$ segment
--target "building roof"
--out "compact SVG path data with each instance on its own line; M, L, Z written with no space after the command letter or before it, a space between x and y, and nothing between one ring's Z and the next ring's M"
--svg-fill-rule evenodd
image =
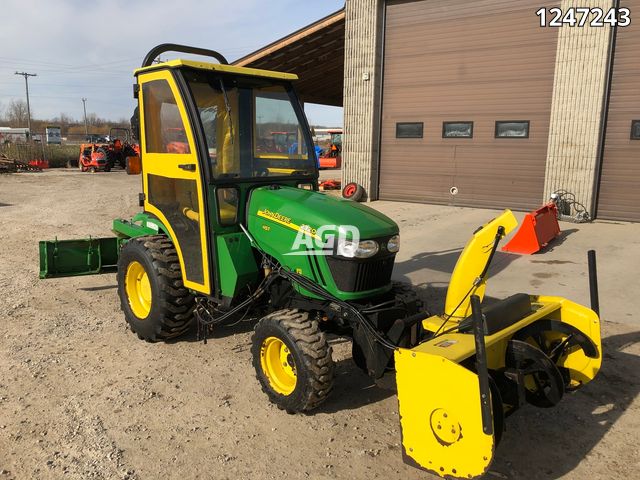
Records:
M300 78L295 84L297 92L303 102L315 103L338 106L343 106L344 48L345 16L344 8L233 62L234 66L243 66L274 71L294 73Z

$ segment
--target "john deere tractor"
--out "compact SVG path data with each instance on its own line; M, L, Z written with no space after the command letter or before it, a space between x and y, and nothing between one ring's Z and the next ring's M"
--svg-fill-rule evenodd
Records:
M463 251L450 281L444 313L427 315L412 288L391 282L394 260L400 248L399 226L390 218L365 205L319 193L316 160L309 127L293 87L296 75L232 66L218 52L166 43L151 50L135 74L134 95L138 102L141 155L129 159L129 173L142 173L141 211L130 220L116 219L113 224L114 237L40 242L41 278L117 272L118 293L126 322L140 339L153 342L175 338L194 326L204 340L213 328L248 318L258 318L252 340L253 363L259 381L268 398L286 412L306 412L318 407L331 394L334 368L328 334L352 338L354 363L374 379L396 375L404 457L409 463L446 477L473 478L487 471L503 429L504 418L526 403L545 408L557 404L564 394L594 379L602 358L599 317L593 310L558 297L517 294L489 306L482 304L489 264L500 240L517 226L512 212L506 211L476 231ZM168 51L212 57L217 63L180 59L153 64L155 58ZM294 149L278 149L271 140L273 131L295 132Z

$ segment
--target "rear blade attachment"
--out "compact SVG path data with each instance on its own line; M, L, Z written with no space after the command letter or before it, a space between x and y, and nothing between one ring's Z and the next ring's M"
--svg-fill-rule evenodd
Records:
M90 239L39 241L40 265L40 271L39 275L40 279L89 275L116 272L121 240L117 237L95 238Z

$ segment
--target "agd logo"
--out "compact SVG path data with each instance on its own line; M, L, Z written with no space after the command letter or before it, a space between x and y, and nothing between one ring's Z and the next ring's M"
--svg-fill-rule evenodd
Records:
M317 229L314 229L307 225L302 225L299 229L290 252L285 255L301 255L305 256L314 255L340 255L346 257L354 257L360 241L359 229L355 226L351 225L325 225Z

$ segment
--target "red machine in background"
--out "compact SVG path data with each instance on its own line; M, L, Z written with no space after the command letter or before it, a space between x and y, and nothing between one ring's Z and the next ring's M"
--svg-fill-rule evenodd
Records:
M505 252L529 255L537 252L548 245L551 241L559 235L561 231L558 221L558 210L556 202L552 201L525 215L518 231L502 249Z
M106 142L81 144L78 166L82 172L94 172L103 171L108 172L117 165L122 169L126 168L126 157L139 156L140 146L132 141L130 130L126 128L115 127L110 129L109 134L109 140ZM123 132L122 138L116 133Z
M342 139L343 132L341 128L337 130L329 130L328 132L331 138L329 147L323 151L323 153L319 158L319 168L341 168L341 161Z
M106 147L107 162L111 168L117 165L122 169L126 168L126 157L139 155L139 145L133 143L130 130L127 128L115 127L110 129L109 134L109 142ZM122 131L124 135L121 136L117 133Z
M107 160L107 151L104 144L90 144L80 144L80 153L78 163L79 169L83 172L88 172L92 173L100 171L105 171L107 172L111 170L111 166Z

